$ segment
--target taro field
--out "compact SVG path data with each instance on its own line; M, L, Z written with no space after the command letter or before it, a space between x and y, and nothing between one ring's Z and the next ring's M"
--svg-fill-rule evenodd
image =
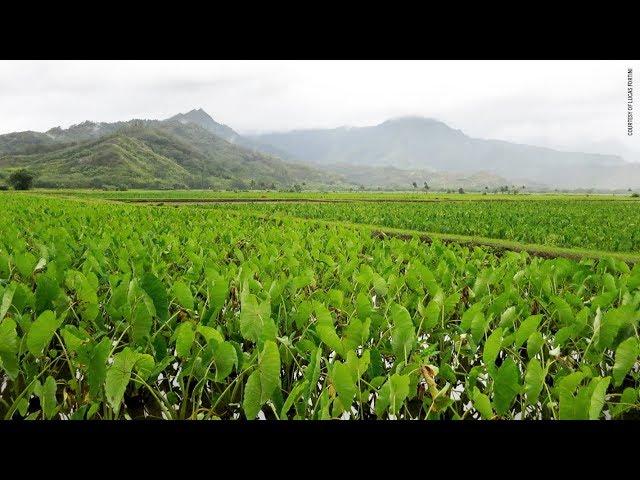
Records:
M5 419L284 419L403 420L632 419L640 413L639 369L640 267L633 259L640 249L640 216L637 202L561 198L455 202L444 199L427 203L370 201L305 202L303 194L291 202L189 204L123 203L93 195L53 195L0 193L0 415ZM413 232L454 234L506 240L526 246L515 250L432 238L428 242ZM539 256L525 244L593 250L597 256ZM372 228L406 229L407 235L372 235Z

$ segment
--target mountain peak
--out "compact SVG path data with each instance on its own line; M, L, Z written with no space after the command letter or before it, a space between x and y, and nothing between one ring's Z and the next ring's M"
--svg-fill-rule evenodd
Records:
M443 122L432 118L424 117L416 115L408 115L406 116L402 116L391 118L380 124L379 126L436 126L445 127L451 130L451 128Z
M206 111L201 108L196 109L192 109L186 113L180 113L170 118L176 120L185 120L190 121L194 123L200 124L205 123L216 123L210 115Z
M189 123L195 124L223 138L228 141L233 141L239 136L234 130L227 126L217 122L202 108L197 109L193 109L186 113L180 113L168 119L168 121L177 121L184 124Z
M415 116L403 116L390 119L380 124L376 128L383 129L393 134L414 135L426 135L440 137L450 137L459 139L467 137L462 131L453 128L441 121L436 119L414 115Z
M212 118L204 109L200 108L196 109L193 109L185 114L185 116L193 116L191 115L205 116L212 119Z

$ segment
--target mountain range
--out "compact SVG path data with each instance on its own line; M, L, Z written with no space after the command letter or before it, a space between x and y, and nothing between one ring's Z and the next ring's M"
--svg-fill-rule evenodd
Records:
M63 129L57 127L45 132L20 132L0 136L0 172L18 168L27 168L36 174L36 185L46 187L85 187L124 186L136 188L256 188L273 188L293 185L297 183L341 185L341 177L298 163L288 163L274 156L241 146L225 139L237 135L230 128L216 123L205 114L213 124L205 128L200 122L186 120L183 114L163 121L151 120L133 120L125 122L105 123L86 122ZM202 120L199 111L193 111L186 115Z
M431 188L493 189L503 185L525 185L530 189L623 189L640 187L640 164L625 161L621 156L563 151L502 141L473 138L437 120L419 117L394 118L375 126L304 130L243 136L228 126L217 122L201 108L163 120L133 120L108 123L87 121L64 129L57 127L44 132L27 131L0 135L0 179L13 169L26 168L35 173L37 185L47 187L98 187L123 185L135 188L289 188L297 184L320 188L412 188L414 182L420 189L426 181Z
M619 156L577 152L568 152L502 141L472 138L440 121L419 117L402 117L369 127L304 130L250 136L253 141L269 144L288 153L287 160L304 160L316 166L330 166L336 164L343 164L367 166L390 166L401 169L429 169L441 171L470 173L480 171L506 178L515 183L546 185L550 187L571 189L584 188L617 189L640 186L640 164L630 163Z

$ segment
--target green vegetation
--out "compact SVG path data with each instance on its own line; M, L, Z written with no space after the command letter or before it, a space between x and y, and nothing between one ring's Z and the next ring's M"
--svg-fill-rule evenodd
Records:
M226 205L211 208L234 208L272 214L284 214L299 217L343 221L419 231L493 238L551 246L584 248L620 252L640 252L640 210L636 201L551 200L495 201L471 201L463 202L445 201L412 203L404 202L281 202Z
M115 200L162 201L214 202L223 199L245 200L249 201L270 199L275 200L284 199L306 201L349 201L353 202L368 201L393 202L430 202L446 200L461 201L512 201L549 200L576 201L580 200L603 201L638 201L633 197L626 195L604 194L579 194L541 193L516 195L498 193L487 195L476 192L468 192L464 195L440 192L426 193L410 193L406 191L365 192L357 191L333 190L327 187L320 189L307 185L303 192L293 192L289 189L279 188L275 190L256 189L255 191L218 191L206 189L176 190L163 190L131 189L124 193L94 189L70 189L58 190L42 189L41 192L51 195L99 198Z
M1 193L0 224L0 414L3 418L58 419L170 418L367 419L571 419L638 418L640 382L638 322L640 318L640 268L612 258L574 260L536 258L524 252L495 254L490 249L409 238L372 237L370 228L283 217L262 218L264 211L339 219L349 207L376 224L403 214L416 222L423 215L455 209L444 225L463 221L458 205L469 211L467 224L511 224L505 204L526 216L540 209L551 218L561 206L555 201L402 204L364 203L249 205L224 204L213 207L133 205L88 198L65 199L38 194ZM620 227L617 218L637 204L632 201L591 203L587 206L613 235ZM584 242L612 242L586 228ZM581 221L581 202L565 202L574 218ZM567 236L573 232L565 222L556 220ZM598 205L611 209L606 217ZM634 238L621 229L622 238Z
M8 179L8 183L16 190L27 190L31 189L33 182L34 177L31 173L24 169L20 169L11 173Z
M92 136L93 126L77 127L71 132L62 131L58 134L33 134L26 137L40 139L42 143L23 143L25 135L0 136L0 171L10 172L20 167L37 173L34 185L45 188L99 188L114 189L118 187L168 189L203 188L229 188L243 190L262 188L291 187L297 183L341 185L339 178L300 164L289 164L275 157L232 144L195 124L170 121L134 121L120 124L93 125L98 133Z

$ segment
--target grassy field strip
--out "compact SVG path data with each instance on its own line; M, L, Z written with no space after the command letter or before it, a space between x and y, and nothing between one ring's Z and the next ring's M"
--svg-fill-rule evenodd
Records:
M344 198L319 198L283 197L229 198L225 197L209 198L137 198L97 197L91 198L102 198L120 201L126 203L148 203L181 204L185 203L194 204L219 203L278 203L282 202L297 203L406 203L471 202L514 202L520 200L526 196L515 198L486 198L480 197L468 198L436 197L419 199L407 198L368 198L364 197ZM624 199L598 199L590 198L569 199L573 201L591 202L616 201L638 201L632 198ZM548 198L537 197L525 199L531 201L536 200L559 200L555 198Z
M437 192L324 192L314 191L292 192L259 191L234 192L230 191L190 190L137 190L119 191L34 189L33 193L42 193L54 196L73 196L124 200L153 201L216 201L220 199L244 200L263 199L300 199L357 201L362 200L395 201L393 202L412 201L421 202L439 200L464 201L506 201L541 200L590 201L640 201L640 198L636 198L626 194L578 194L534 193L504 194L469 192L464 194Z
M379 238L394 237L408 240L415 237L430 244L435 238L445 243L454 243L472 246L487 247L498 251L507 250L518 252L525 251L531 255L546 258L554 258L561 257L575 260L579 260L584 258L599 259L610 257L632 264L640 262L639 254L572 248L553 247L536 244L530 244L499 239L432 232L426 232L413 230L384 227L377 225L355 223L335 220L334 221L284 215L267 215L250 212L228 211L240 215L253 215L266 219L291 219L302 222L366 229L371 235Z
M69 201L84 203L102 204L106 203L111 204L122 204L122 202L112 199L89 196L79 196L71 194L65 195L58 194L54 195L50 195L45 192L38 191L29 192L25 192L20 194L27 196L45 199L49 198L53 198L62 200Z
M640 254L613 252L589 249L554 247L544 245L524 243L494 238L451 234L385 227L378 225L355 223L337 220L326 220L286 215L267 215L251 212L244 212L225 210L229 213L244 215L249 214L267 219L282 219L287 218L305 222L313 222L317 224L345 226L351 228L363 228L367 230L374 236L383 238L386 236L407 239L418 237L423 241L430 243L434 238L446 243L455 243L472 246L490 247L495 250L508 250L518 252L525 251L531 255L546 258L553 258L560 257L577 260L584 258L598 259L610 257L624 261L629 264L640 263ZM200 202L196 203L181 201L162 202L157 200L125 202L117 199L92 197L77 197L72 194L63 198L83 202L90 201L97 202L142 204L156 206L172 206L183 205L202 206L213 202ZM245 199L226 199L223 203L245 202ZM34 196L46 197L47 193L39 193ZM286 199L283 201L300 201L296 199ZM260 201L272 201L264 199Z

